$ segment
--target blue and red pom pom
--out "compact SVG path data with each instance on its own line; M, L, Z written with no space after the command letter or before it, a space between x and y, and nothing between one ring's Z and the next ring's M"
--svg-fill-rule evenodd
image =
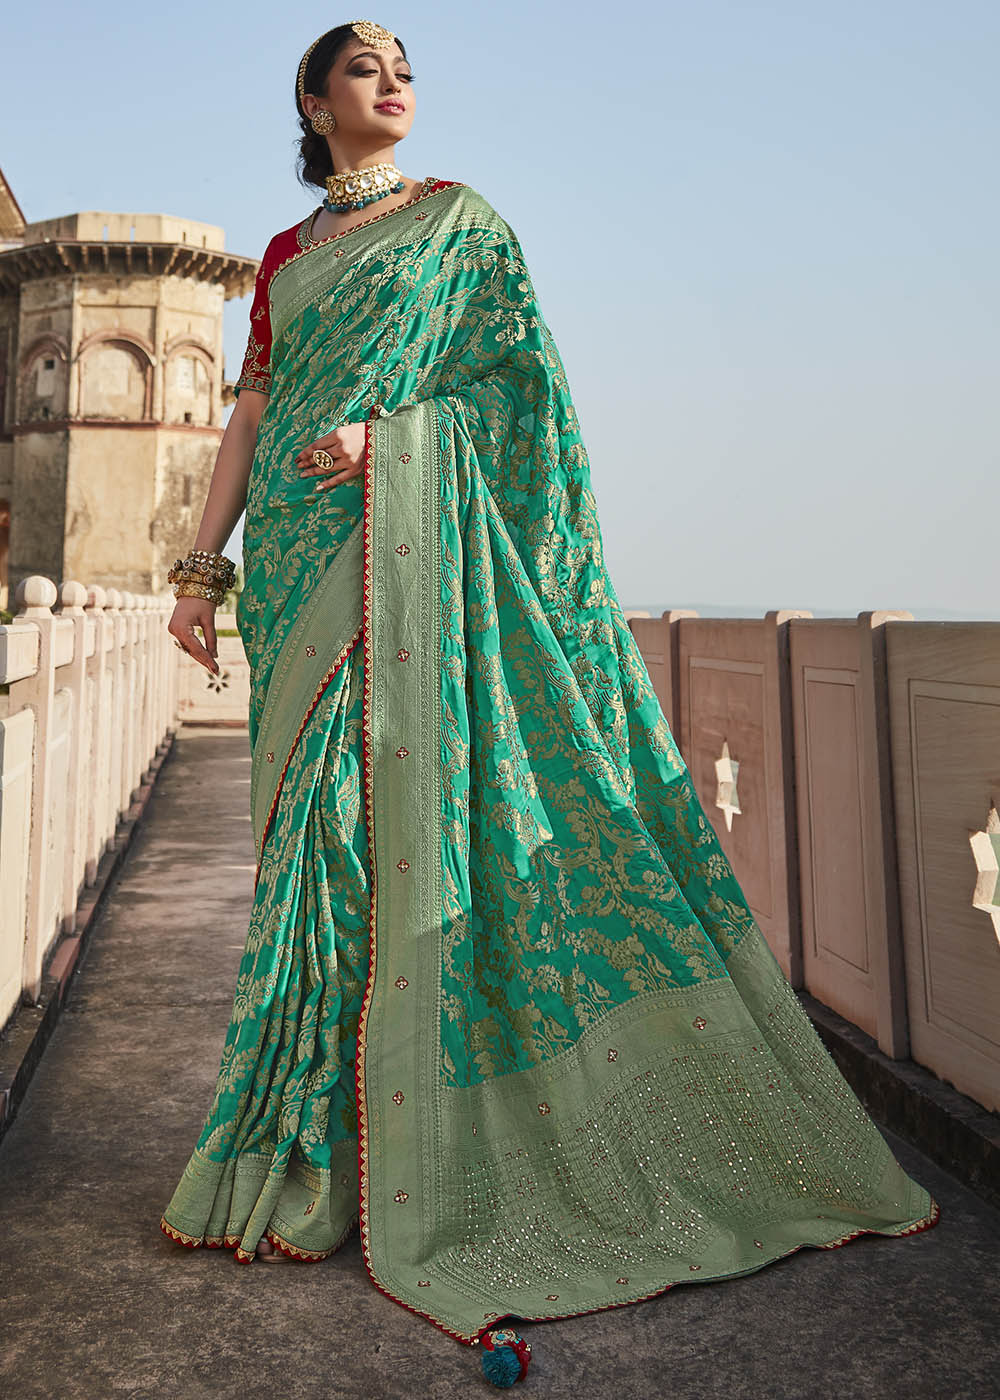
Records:
M523 1378L528 1368L531 1354L530 1344L512 1328L490 1329L481 1336L482 1352L482 1368L486 1379L497 1386L506 1388Z

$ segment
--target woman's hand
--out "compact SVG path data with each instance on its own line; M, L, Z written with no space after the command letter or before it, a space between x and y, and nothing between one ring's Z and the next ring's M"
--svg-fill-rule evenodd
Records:
M168 632L176 638L184 650L213 674L219 674L219 668L216 660L218 648L215 627L215 614L216 604L204 599L183 595L178 598L167 628ZM199 625L204 637L205 645L195 636L194 627Z
M343 481L359 476L363 473L363 460L365 437L365 422L350 422L308 444L297 454L295 461L302 477L319 476L326 478L318 483L315 489L319 491L327 490ZM324 449L333 460L333 466L317 465L312 460L312 453L319 448Z

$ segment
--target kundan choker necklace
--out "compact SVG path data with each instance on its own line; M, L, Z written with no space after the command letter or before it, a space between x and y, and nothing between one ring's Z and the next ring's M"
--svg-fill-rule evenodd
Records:
M325 208L332 212L341 212L358 209L392 193L401 192L405 187L401 171L392 163L383 162L367 167L339 172L324 178L328 193L323 202Z

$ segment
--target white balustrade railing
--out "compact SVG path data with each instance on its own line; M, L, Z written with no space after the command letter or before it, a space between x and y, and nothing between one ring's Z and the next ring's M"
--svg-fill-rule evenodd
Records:
M139 595L66 580L59 588L45 576L33 575L18 585L15 620L0 629L0 682L9 688L0 698L0 1027L22 1001L37 1002L47 956L62 933L73 931L80 892L95 881L102 856L113 845L119 820L126 817L161 742L177 726L179 653L166 627L174 602L172 595Z

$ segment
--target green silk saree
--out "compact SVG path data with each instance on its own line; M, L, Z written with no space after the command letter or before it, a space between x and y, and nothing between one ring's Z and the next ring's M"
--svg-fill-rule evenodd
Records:
M902 1169L823 1046L756 924L672 737L606 569L588 459L563 366L511 226L470 186L454 183L301 250L270 277L271 381L249 482L238 622L251 668L252 817L258 863L253 908L212 1109L161 1223L181 1243L231 1248L248 1263L262 1235L302 1260L332 1254L357 1222L367 1273L381 1291L470 1345L502 1319L546 1320L639 1301L681 1283L747 1274L806 1245L831 1249L864 1232L902 1236L931 1226L939 1207ZM366 420L365 473L322 493L294 465L295 452L339 424Z

